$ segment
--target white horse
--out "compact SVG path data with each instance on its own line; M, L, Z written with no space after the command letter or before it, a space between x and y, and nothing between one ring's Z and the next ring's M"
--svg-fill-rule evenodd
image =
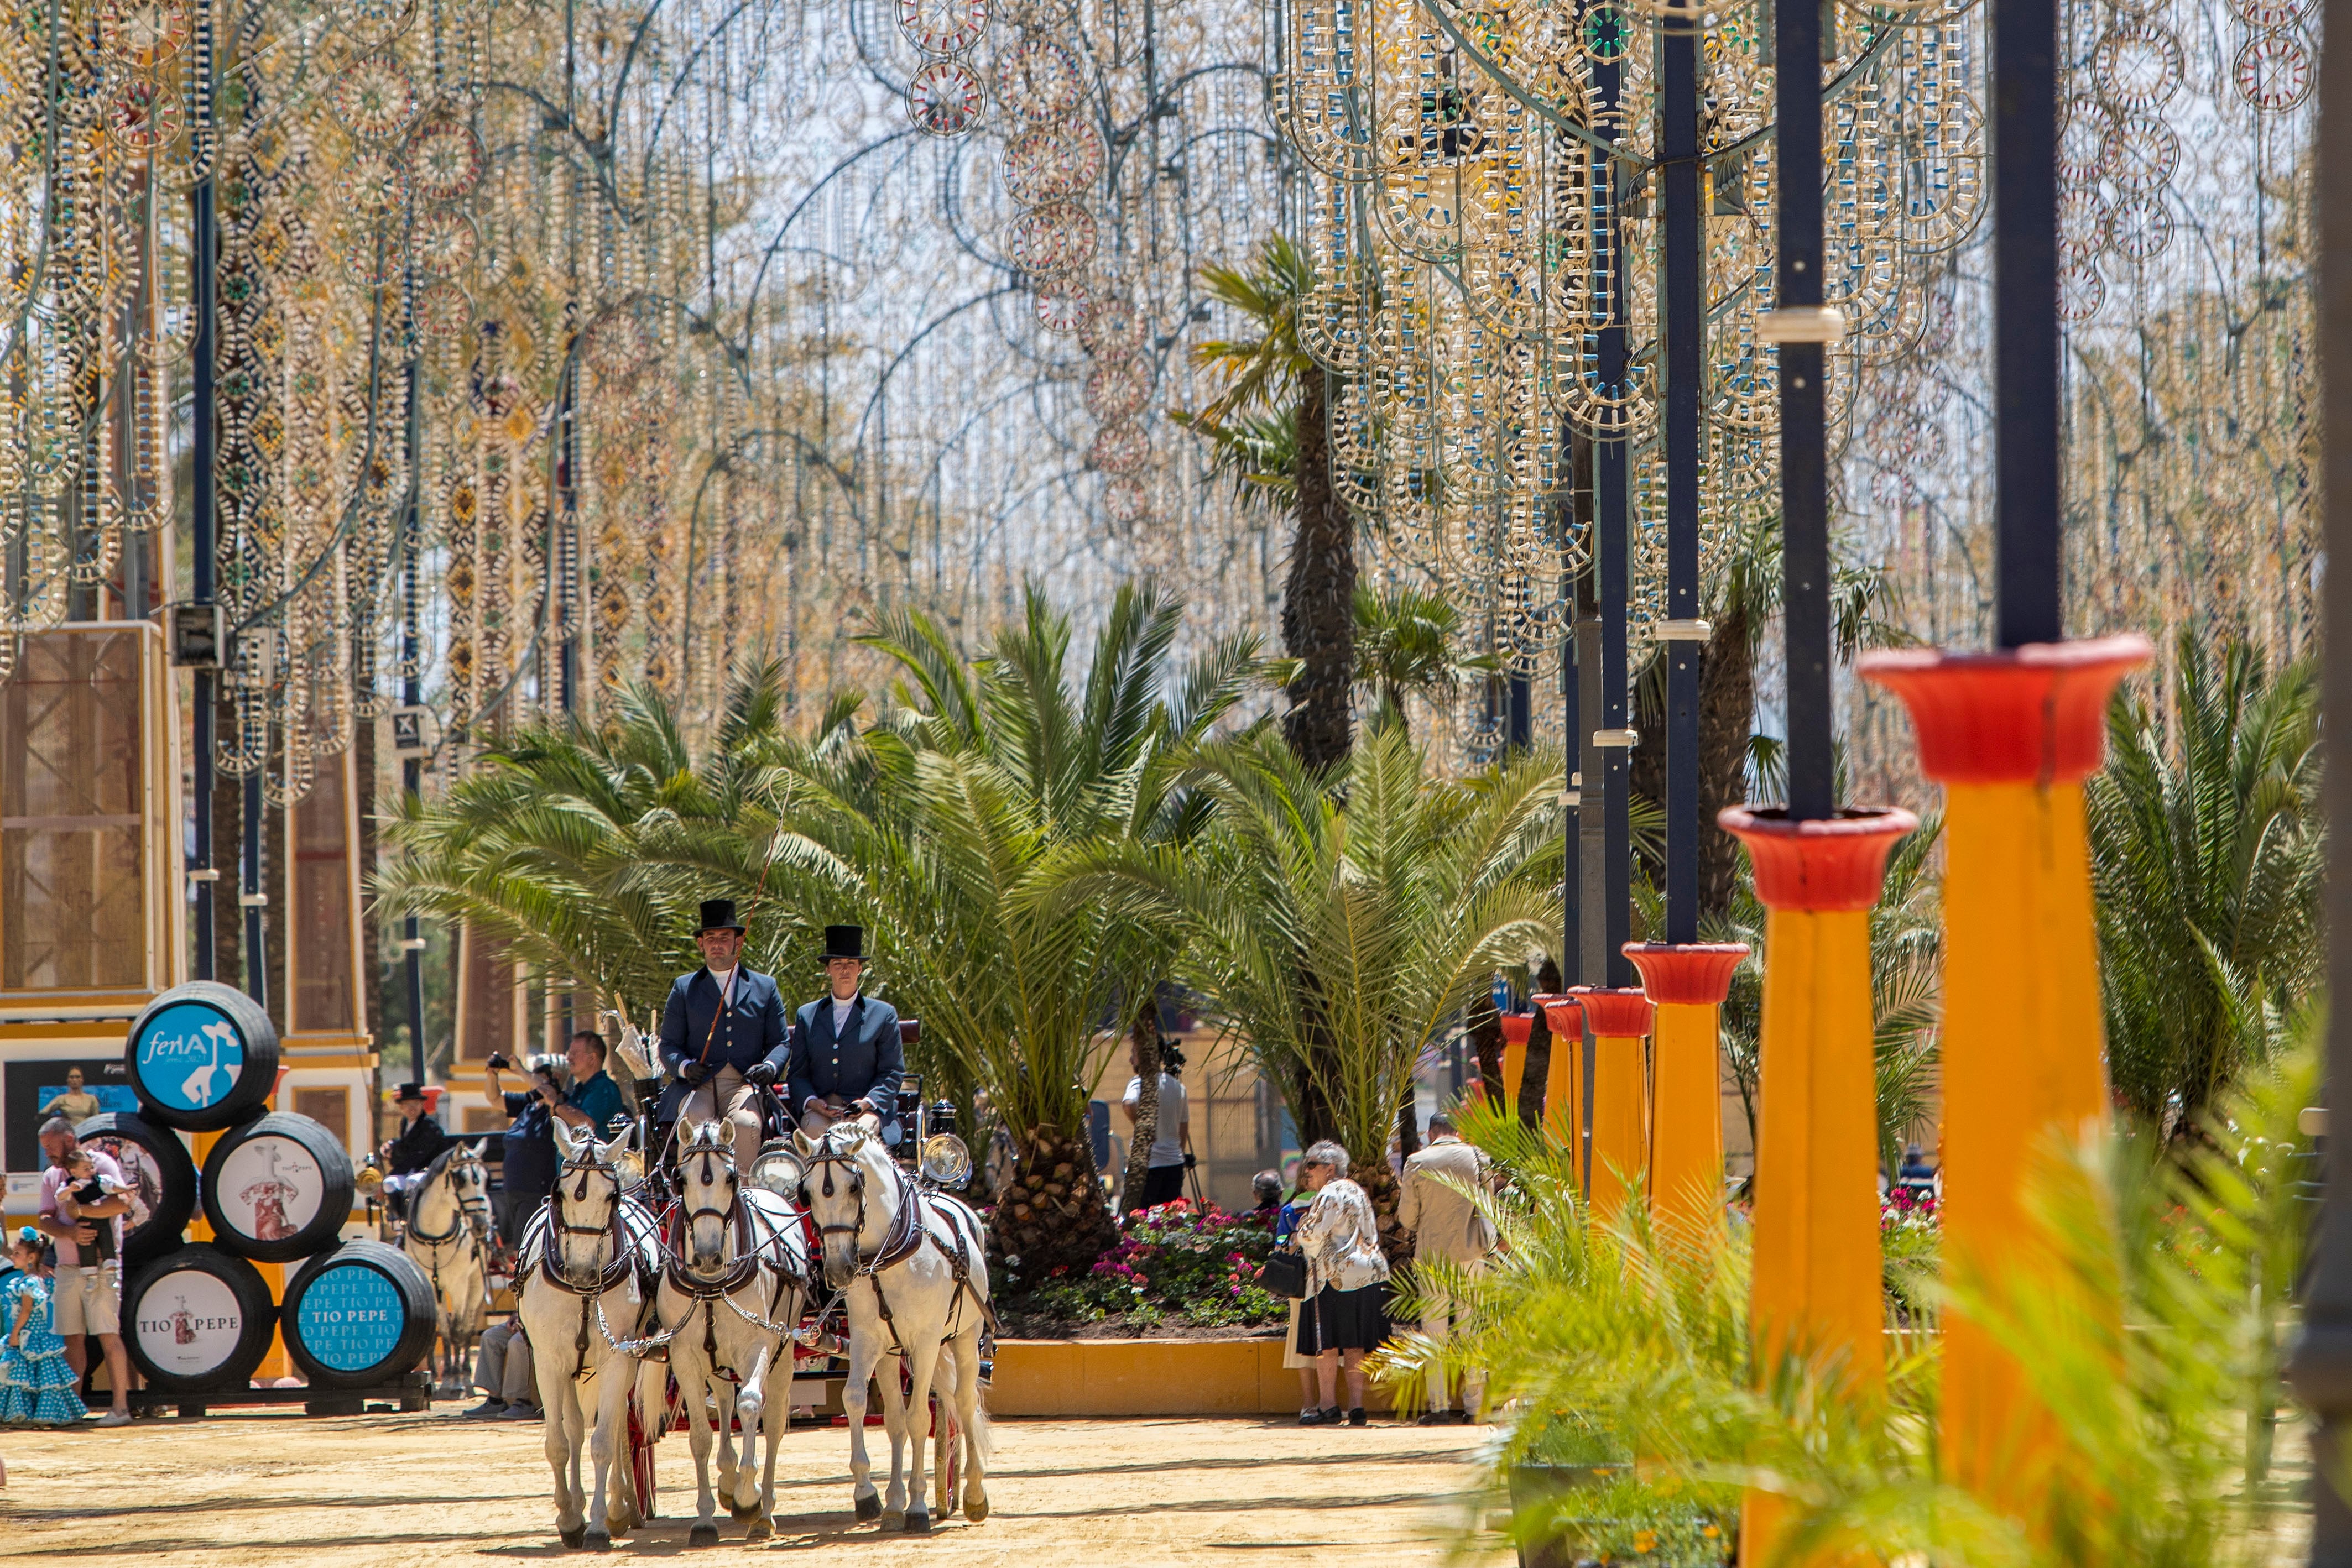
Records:
M820 1137L794 1134L807 1165L802 1190L820 1229L826 1287L846 1294L850 1328L850 1364L843 1395L851 1437L854 1503L857 1516L920 1534L931 1528L920 1429L941 1359L963 1445L964 1516L979 1523L990 1511L983 1483L988 1448L985 1414L980 1404L980 1336L991 1314L983 1232L978 1215L959 1198L922 1190L889 1156L871 1116L837 1123ZM887 1503L877 1497L863 1431L868 1379L887 1354L902 1360L909 1381L903 1399L896 1375L880 1378L892 1464ZM941 1464L938 1506L943 1515L953 1506ZM911 1478L902 1460L903 1447L912 1435Z
M557 1119L552 1131L562 1160L554 1191L526 1230L517 1271L519 1313L530 1343L544 1418L545 1452L553 1473L560 1536L567 1546L609 1547L613 1529L627 1530L641 1518L627 1449L625 1421L640 1364L621 1346L643 1330L661 1259L657 1224L641 1205L624 1196L616 1158L628 1134L603 1143ZM581 1450L586 1441L595 1465L593 1500L582 1489ZM618 1448L618 1506L608 1509L607 1491Z
M481 1331L488 1305L487 1241L490 1227L488 1170L481 1157L482 1145L458 1142L436 1157L408 1197L408 1216L402 1231L401 1248L425 1270L436 1291L438 1347L436 1390L462 1393L467 1385L473 1346Z
M726 1124L714 1121L695 1124L678 1154L678 1217L667 1237L664 1272L656 1296L656 1339L668 1344L669 1368L686 1411L698 1480L698 1513L688 1544L715 1546L719 1539L709 1465L713 1425L719 1435L721 1481L730 1513L750 1520L747 1540L771 1538L779 1438L789 1420L793 1338L805 1294L809 1260L797 1211L781 1196L745 1184L733 1164L732 1133ZM730 1408L745 1431L743 1465L734 1465ZM751 1460L756 1434L765 1434L764 1463L756 1479ZM767 1383L780 1369L787 1387L772 1398Z

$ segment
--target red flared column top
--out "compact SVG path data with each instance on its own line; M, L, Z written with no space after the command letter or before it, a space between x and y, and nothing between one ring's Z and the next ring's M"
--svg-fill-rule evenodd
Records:
M1921 770L1931 780L1961 784L2079 782L2102 764L2105 707L2121 676L2150 661L2153 650L2145 636L2131 635L2026 646L2000 652L1963 653L1908 649L1871 652L1857 661L1858 674L1898 695L1909 710L1916 732Z
M1747 844L1755 872L1759 897L1771 909L1812 912L1866 911L1875 903L1881 890L1886 860L1895 843L1919 826L1916 815L1897 808L1880 810L1850 809L1832 819L1794 821L1780 808L1728 808L1718 814L1718 824Z
M1651 998L1641 989L1574 987L1570 993L1581 1007L1596 1038L1613 1039L1641 1038L1650 1033L1654 1009Z
M1644 991L1654 1003L1719 1006L1726 998L1734 972L1751 950L1746 944L1696 944L1678 945L1627 943L1621 948L1643 977Z
M1583 1028L1578 999L1570 995L1552 993L1533 995L1530 1002L1544 1012L1550 1031L1557 1037L1582 1039Z
M1501 1031L1506 1042L1525 1045L1531 1036L1533 1014L1507 1012L1499 1015Z

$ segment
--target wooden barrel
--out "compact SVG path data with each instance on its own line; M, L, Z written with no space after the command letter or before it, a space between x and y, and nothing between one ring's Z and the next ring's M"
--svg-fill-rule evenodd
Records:
M313 1258L297 1272L286 1289L278 1320L288 1352L312 1386L333 1389L375 1388L396 1381L425 1360L436 1334L436 1301L431 1280L417 1261L398 1249L374 1240L355 1240Z
M242 992L213 981L195 981L169 989L147 1007L130 1028L125 1049L126 1072L147 1118L162 1125L189 1132L220 1131L258 1114L276 1085L279 1051L277 1032L265 1010Z
M113 1157L131 1186L131 1208L123 1218L122 1266L128 1274L182 1245L184 1231L198 1203L198 1174L185 1145L174 1133L133 1113L103 1113L82 1121L74 1131L80 1145Z
M213 1246L197 1243L171 1251L142 1270L125 1290L121 1315L127 1351L152 1387L173 1393L203 1393L246 1387L268 1350L277 1315L268 1283L250 1263Z
M205 1159L200 1193L204 1212L220 1246L247 1259L288 1263L333 1247L352 1211L355 1174L348 1153L336 1134L312 1118L283 1112L266 1114L221 1136Z

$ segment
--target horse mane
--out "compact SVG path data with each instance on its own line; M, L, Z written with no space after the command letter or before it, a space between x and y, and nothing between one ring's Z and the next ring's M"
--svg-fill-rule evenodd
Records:
M420 1193L438 1181L443 1175L448 1163L461 1145L454 1141L447 1145L429 1163L417 1185Z

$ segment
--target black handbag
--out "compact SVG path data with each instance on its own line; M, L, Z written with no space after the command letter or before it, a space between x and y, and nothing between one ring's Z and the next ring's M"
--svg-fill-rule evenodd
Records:
M1276 1296L1291 1299L1302 1299L1307 1295L1307 1268L1304 1255L1292 1248L1279 1248L1272 1252L1261 1269L1260 1282L1263 1288Z

